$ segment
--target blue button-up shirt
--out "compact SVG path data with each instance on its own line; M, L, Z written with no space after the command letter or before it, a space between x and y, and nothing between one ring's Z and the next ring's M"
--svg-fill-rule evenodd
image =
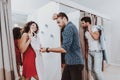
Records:
M65 63L69 65L84 64L83 57L81 52L80 45L79 40L80 42L79 38L78 31L76 27L72 22L68 22L68 23L65 27L62 33L62 37L63 39L62 44L62 48L64 48L65 49L67 53L65 55Z

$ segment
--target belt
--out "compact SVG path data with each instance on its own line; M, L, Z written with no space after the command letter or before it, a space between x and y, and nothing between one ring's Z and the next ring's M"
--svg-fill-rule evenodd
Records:
M94 52L98 53L104 51L102 50L90 50L87 52Z

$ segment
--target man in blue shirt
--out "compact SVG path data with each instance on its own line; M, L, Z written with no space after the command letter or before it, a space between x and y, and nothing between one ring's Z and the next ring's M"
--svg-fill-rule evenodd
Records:
M58 26L62 29L62 46L58 48L41 48L41 50L39 51L44 52L54 52L61 53L65 54L65 65L66 63L62 76L62 80L82 80L82 72L84 64L83 58L80 47L80 43L78 31L76 27L72 22L68 22L68 18L66 14L62 12L61 11L58 15L57 13L55 17L54 15L54 18L57 22Z

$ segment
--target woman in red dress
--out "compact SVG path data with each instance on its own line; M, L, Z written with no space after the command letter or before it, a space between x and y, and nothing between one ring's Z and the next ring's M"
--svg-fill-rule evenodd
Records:
M35 22L31 21L32 22L29 22L25 25L23 34L21 38L19 47L21 52L22 54L23 52L23 74L22 74L25 79L26 80L30 80L31 78L32 77L33 77L37 80L39 80L38 77L35 64L35 58L36 56L34 51L32 47L31 46L30 41L31 43L31 38L29 37L33 35L31 29L32 31L32 27L35 26L37 27L37 32L38 30L38 26Z

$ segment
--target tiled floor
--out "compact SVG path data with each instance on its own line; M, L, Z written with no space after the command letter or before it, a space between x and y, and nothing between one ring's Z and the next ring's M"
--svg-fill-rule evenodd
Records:
M120 80L120 66L112 66L110 65L106 67L104 73L103 71L103 76L104 80Z
M116 66L108 65L105 67L105 71L103 73L103 80L120 80L120 66ZM33 78L32 80L34 80Z

